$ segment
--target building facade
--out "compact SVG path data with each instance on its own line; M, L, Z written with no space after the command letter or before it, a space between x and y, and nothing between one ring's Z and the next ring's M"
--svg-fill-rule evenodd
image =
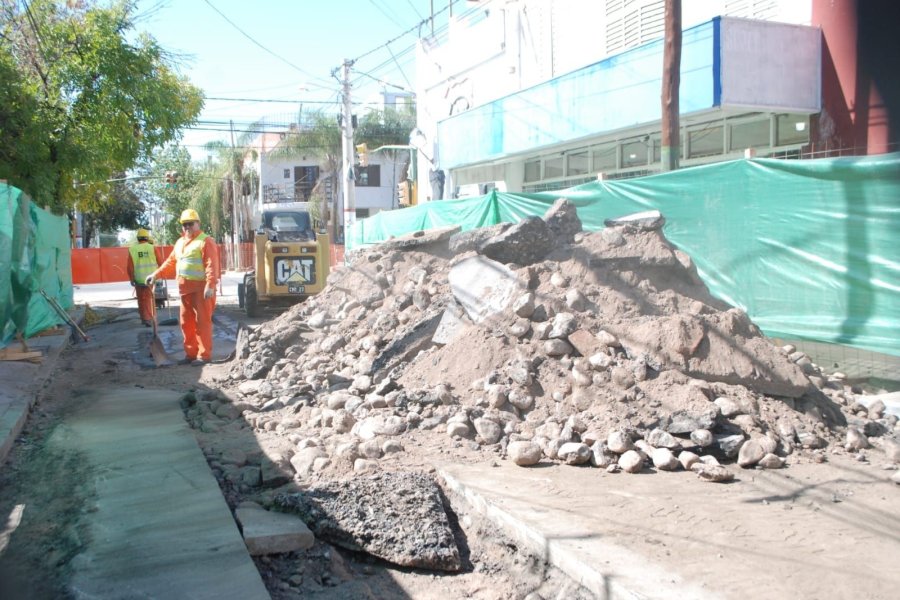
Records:
M493 187L515 192L560 189L602 177L613 178L651 174L660 170L661 92L665 6L663 0L493 0L466 3L466 9L454 16L445 35L420 40L417 57L419 124L428 151L419 155L418 173L441 169L448 176L445 197L482 193ZM853 0L712 0L683 3L680 102L680 165L688 166L752 155L789 158L887 152L896 149L884 96L892 96L894 87L870 59L861 41L870 38L864 11L867 3ZM427 201L429 188L420 181L419 201Z

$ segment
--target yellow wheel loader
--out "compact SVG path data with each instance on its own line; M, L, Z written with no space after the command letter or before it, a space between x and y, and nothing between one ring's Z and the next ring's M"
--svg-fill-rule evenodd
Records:
M310 216L308 203L292 202L263 205L259 226L254 237L254 257L255 269L245 274L243 283L238 286L239 304L250 317L261 316L265 308L286 307L300 302L324 289L330 269L330 240L328 234L315 232Z

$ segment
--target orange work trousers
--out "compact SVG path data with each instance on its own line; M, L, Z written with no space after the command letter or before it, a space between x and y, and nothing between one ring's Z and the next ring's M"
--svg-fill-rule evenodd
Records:
M155 301L152 285L150 286L135 284L134 289L137 297L139 316L142 321L151 321L153 318L153 305Z
M186 358L193 359L199 358L205 361L211 360L213 348L212 323L212 316L215 308L216 300L215 295L208 300L203 297L203 290L181 295L180 322L184 340L183 344Z

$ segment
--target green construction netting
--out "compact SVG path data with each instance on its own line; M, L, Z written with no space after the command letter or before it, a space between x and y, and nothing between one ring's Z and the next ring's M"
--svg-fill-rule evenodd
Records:
M637 179L595 182L560 191L533 194L491 193L481 197L435 202L376 215L356 223L348 240L348 250L418 230L457 224L466 230L544 213L557 198L565 197L574 203L586 230L601 229L605 219L656 208L666 217L665 236L694 259L700 274L714 295L742 309L770 336L838 343L900 357L900 153L876 156L796 161L771 159L742 160L701 166Z
M0 347L6 346L17 333L22 333L26 338L63 321L39 292L43 290L65 308L73 306L73 292L71 274L71 255L68 222L65 217L55 216L37 206L19 190L6 184L0 183Z

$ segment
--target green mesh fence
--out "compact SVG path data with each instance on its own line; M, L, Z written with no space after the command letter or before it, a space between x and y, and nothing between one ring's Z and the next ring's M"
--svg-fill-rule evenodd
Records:
M55 216L37 206L19 190L0 182L0 347L6 346L19 332L26 338L63 321L39 292L43 290L66 308L73 306L73 293L71 273L71 255L68 222L65 217Z
M665 234L673 243L691 255L712 294L744 310L769 336L832 342L900 357L900 153L877 156L797 161L757 159L719 163L636 179L595 182L557 192L529 194L491 193L480 197L429 203L397 211L383 212L357 223L348 237L348 251L417 230L457 224L466 230L544 213L557 198L565 197L574 203L587 230L601 229L605 219L643 210L659 210L666 218Z

